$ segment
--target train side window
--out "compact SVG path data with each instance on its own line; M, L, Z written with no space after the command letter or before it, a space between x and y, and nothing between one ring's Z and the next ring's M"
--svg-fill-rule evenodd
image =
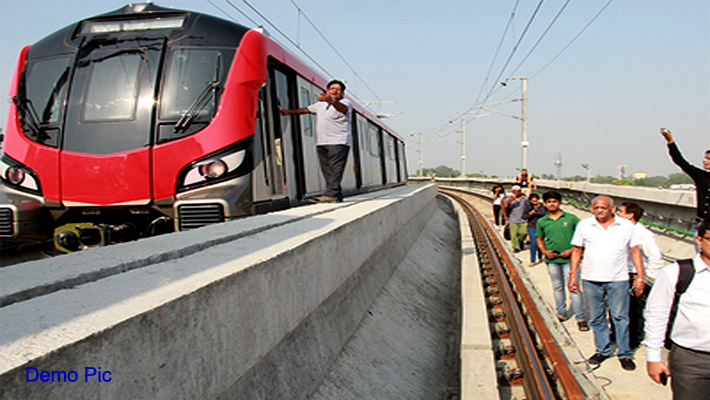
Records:
M82 121L87 122L120 121L133 120L135 115L142 63L144 55L142 50L137 49L130 51L124 50L96 51L91 61L91 70L85 93L85 98Z
M24 72L20 86L19 100L21 104L19 108L20 118L23 123L23 130L29 139L49 146L58 147L58 126L60 121L69 79L72 57L68 56L63 56L29 61Z
M364 118L358 115L357 119L359 124L358 129L359 140L360 144L361 154L364 154L365 152L369 152L369 133L368 129L367 122Z
M25 88L25 98L31 102L39 118L39 124L58 124L61 112L60 108L63 102L67 87L69 76L71 57L57 57L29 62L26 69L24 84Z
M378 157L380 156L380 144L378 138L378 128L374 124L370 124L369 126L370 138L370 147L371 145L370 151L373 156Z
M312 117L308 114L306 114L301 116L301 124L304 136L313 137ZM301 97L300 101L301 107L306 107L311 104L310 92L307 88L301 87Z

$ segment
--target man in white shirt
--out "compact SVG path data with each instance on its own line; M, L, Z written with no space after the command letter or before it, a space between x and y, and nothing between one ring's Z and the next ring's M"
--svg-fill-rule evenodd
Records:
M311 113L317 115L316 130L316 147L322 172L326 182L327 188L323 195L312 199L311 202L322 202L329 203L342 201L343 196L341 184L352 140L352 130L351 126L352 114L352 105L349 100L344 98L345 86L343 82L334 80L327 84L327 91L318 95L317 102L304 108L289 110L280 110L280 115L299 115Z
M674 324L670 337L673 343L669 354L668 365L662 361L662 352L671 308L679 275L679 264L675 263L663 268L658 274L645 311L646 323L646 339L643 343L647 351L647 372L650 378L658 383L665 383L665 378L670 376L674 400L710 399L710 219L705 218L698 227L698 234L694 239L700 251L693 259L694 274L689 286L680 298Z
M584 260L581 276L586 300L590 310L590 325L594 333L595 352L587 361L592 365L598 365L612 355L607 317L607 307L611 315L616 333L617 355L623 369L631 371L635 369L635 364L632 359L632 352L629 346L629 333L628 258L630 253L637 275L632 288L638 297L644 292L645 280L638 239L634 232L634 225L627 220L615 217L616 208L611 197L599 196L592 200L592 212L595 216L580 221L576 228L572 241L573 248L570 263L569 290L573 293L578 293L580 288L577 279L577 272L583 254Z
M634 225L635 232L638 236L646 281L646 287L643 294L640 296L631 295L629 312L630 324L629 328L630 332L630 345L631 349L637 348L641 343L643 339L644 327L644 321L643 313L648 295L658 272L664 265L663 256L656 242L654 233L647 229L643 224L639 223L644 213L643 207L635 203L626 202L621 204L616 214L620 217L631 221ZM629 258L629 279L632 283L637 278L634 266Z

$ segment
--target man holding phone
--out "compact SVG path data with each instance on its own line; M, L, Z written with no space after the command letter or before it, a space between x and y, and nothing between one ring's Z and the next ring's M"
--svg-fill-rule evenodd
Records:
M673 162L683 170L693 181L696 187L696 202L697 206L696 225L696 231L698 226L703 219L710 218L710 149L705 150L704 157L702 162L703 168L698 167L691 164L685 160L677 146L672 136L671 131L666 128L661 128L661 133L667 143L669 153Z
M536 234L536 244L545 258L548 272L552 283L557 315L560 321L565 321L567 317L566 288L569 279L570 259L572 248L571 241L576 227L580 220L576 215L564 212L560 207L562 198L560 193L556 191L549 191L543 194L543 203L549 212L537 221ZM585 313L582 293L569 293L579 331L590 331Z

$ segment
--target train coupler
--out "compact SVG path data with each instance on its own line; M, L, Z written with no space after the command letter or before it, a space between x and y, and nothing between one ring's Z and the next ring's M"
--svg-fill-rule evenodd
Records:
M137 229L131 224L124 224L116 226L102 224L98 225L90 223L69 223L56 228L54 231L53 239L55 248L58 252L65 253L70 253L96 247L98 247L137 239Z

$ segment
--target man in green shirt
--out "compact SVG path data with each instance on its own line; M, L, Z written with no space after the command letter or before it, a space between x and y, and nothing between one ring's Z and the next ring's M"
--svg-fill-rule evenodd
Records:
M567 318L566 289L569 280L570 258L572 251L571 241L576 227L580 220L576 215L562 211L560 207L562 198L560 193L555 191L549 191L543 194L543 202L549 213L537 221L536 236L536 242L545 259L549 275L552 283L557 315L559 320L564 322ZM579 331L589 331L584 308L584 301L581 293L570 293L571 301Z

